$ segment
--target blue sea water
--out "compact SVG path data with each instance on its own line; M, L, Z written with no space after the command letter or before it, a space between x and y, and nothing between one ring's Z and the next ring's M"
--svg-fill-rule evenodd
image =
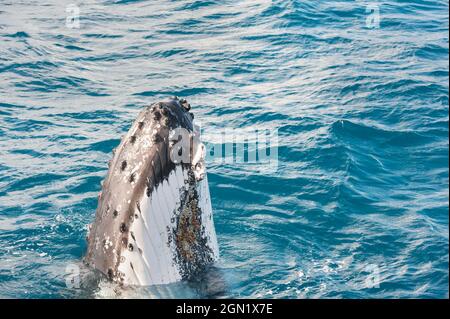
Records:
M284 1L278 0L164 1L36 1L0 1L0 298L180 297L325 298L449 298L449 258L449 118L448 1L436 0L398 1ZM86 225L93 220L101 180L105 177L111 152L143 106L174 94L188 99L202 127L209 130L267 128L278 132L278 169L254 171L245 163L208 163L208 174L221 260L196 282L185 282L158 287L130 288L118 291L83 267L81 260L86 248ZM67 275L74 266L80 268L81 288L66 285ZM77 12L71 4L79 6L79 28L69 17Z

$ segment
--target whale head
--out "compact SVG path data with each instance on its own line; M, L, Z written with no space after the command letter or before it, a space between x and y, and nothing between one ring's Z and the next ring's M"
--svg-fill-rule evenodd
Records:
M185 99L173 98L152 104L142 110L129 130L113 153L108 172L99 195L95 219L90 227L88 235L88 247L84 262L105 274L109 279L125 284L145 285L169 283L188 278L216 260L219 254L212 216L212 211L205 166L205 148L200 139L199 131L195 124L189 103Z

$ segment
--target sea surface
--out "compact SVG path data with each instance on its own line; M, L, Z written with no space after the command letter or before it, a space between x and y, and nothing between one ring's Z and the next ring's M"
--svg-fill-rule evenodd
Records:
M448 1L434 0L400 1L288 1L270 0L170 1L36 1L0 0L0 298L139 298L180 297L195 298L449 298L449 40ZM209 161L208 176L221 257L215 265L191 281L161 286L120 289L83 265L82 258L86 250L86 227L93 220L99 191L114 149L143 106L173 95L187 98L205 133L204 139L207 144L215 133L227 129L242 133L265 128L277 134L275 167L259 163Z

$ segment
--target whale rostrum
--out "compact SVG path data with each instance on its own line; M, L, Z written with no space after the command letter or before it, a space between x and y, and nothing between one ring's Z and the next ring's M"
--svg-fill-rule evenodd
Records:
M146 285L170 283L189 278L219 258L218 244L214 227L208 183L205 168L205 146L201 143L198 128L195 124L188 101L174 97L166 101L155 103L147 107L140 113L128 132L122 139L115 151L100 193L94 222L89 226L88 237L88 249L84 259L87 264L99 270L112 280L126 285Z

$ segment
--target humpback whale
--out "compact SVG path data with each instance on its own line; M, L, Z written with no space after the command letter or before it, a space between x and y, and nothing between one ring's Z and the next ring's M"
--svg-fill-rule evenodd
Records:
M195 124L190 104L184 99L174 97L167 100L151 104L142 110L128 132L114 151L107 175L103 182L94 221L88 228L88 247L84 260L86 264L100 271L112 281L127 285L149 285L170 283L190 278L218 259L219 251L213 220L211 203L205 165L205 145L201 143L199 127Z

